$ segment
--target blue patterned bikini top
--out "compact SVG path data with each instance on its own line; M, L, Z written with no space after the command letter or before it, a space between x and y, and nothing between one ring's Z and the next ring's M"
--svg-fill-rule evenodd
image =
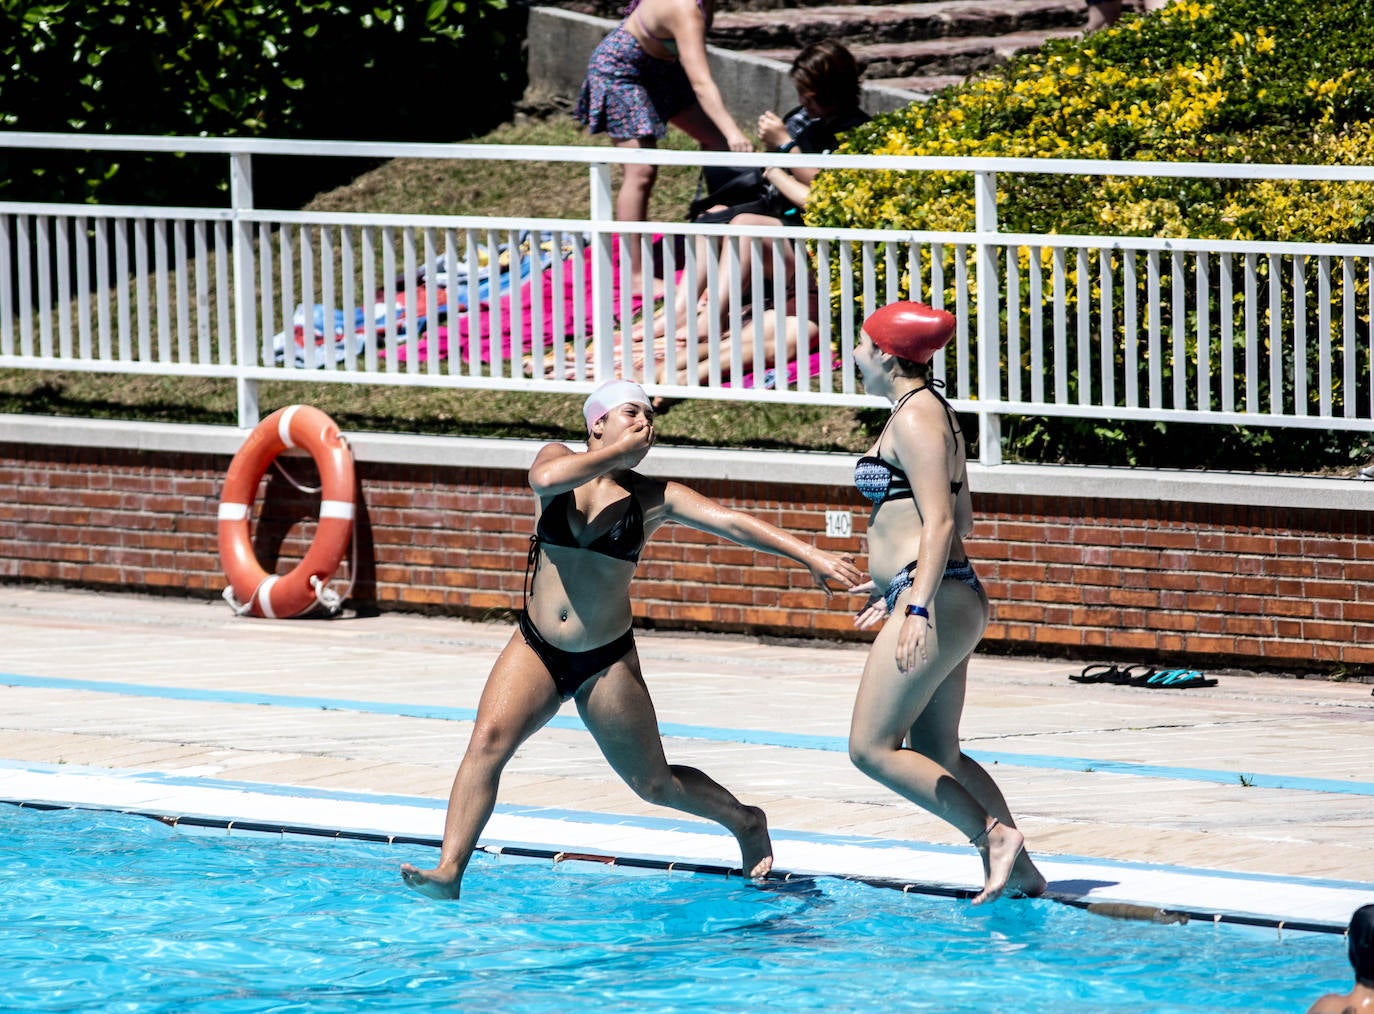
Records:
M889 501L915 497L910 481L904 470L875 455L865 455L859 459L855 466L854 479L855 486L864 497L879 506ZM957 444L961 435L951 407L933 386L933 382L928 382L923 386L915 389L902 396L893 408L892 413L880 434L877 446L880 450L888 426L907 400L921 391L930 390L943 404L951 431ZM950 481L950 493L957 494L962 488L962 481Z
M913 497L913 491L906 473L902 470L891 465L881 458L874 456L864 456L859 459L855 466L854 477L854 484L862 495L875 504L881 504L893 500Z

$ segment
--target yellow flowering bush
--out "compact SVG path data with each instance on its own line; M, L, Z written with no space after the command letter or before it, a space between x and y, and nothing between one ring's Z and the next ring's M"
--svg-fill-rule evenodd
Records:
M1374 148L1367 144L1374 116L1374 5L1358 0L1309 5L1273 0L1176 0L1151 18L1124 18L1116 27L1081 40L1062 40L930 100L876 118L850 135L843 151L916 156L984 156L1174 161L1374 164ZM1129 177L1071 179L1027 176L999 180L999 223L1007 231L1340 241L1365 239L1374 216L1374 184L1267 186L1241 182ZM818 225L962 230L971 224L971 182L965 174L845 171L826 172L816 180L808 206L808 221ZM1294 204L1317 211L1312 217L1294 218Z

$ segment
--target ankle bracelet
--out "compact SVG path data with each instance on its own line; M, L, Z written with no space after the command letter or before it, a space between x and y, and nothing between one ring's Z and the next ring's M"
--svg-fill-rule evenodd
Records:
M993 817L992 822L985 827L981 832L969 839L969 842L976 847L980 847L987 842L990 831L1001 823L997 817Z

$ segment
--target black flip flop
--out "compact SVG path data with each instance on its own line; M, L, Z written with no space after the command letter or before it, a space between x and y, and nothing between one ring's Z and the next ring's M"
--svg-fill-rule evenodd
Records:
M1100 683L1112 685L1131 685L1152 675L1156 670L1148 664L1134 664L1123 667L1106 663L1097 663L1086 666L1079 675L1070 675L1069 680L1079 683Z
M1122 671L1114 664L1098 663L1085 666L1079 675L1070 675L1069 679L1074 682L1087 684L1098 683L1118 684L1122 682Z

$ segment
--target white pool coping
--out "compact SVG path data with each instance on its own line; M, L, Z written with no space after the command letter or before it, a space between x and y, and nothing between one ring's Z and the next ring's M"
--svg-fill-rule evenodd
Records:
M222 823L227 833L272 831L403 839L418 849L442 836L443 801L226 782L195 777L193 773L128 770L0 761L0 801L40 806L98 809ZM1137 906L1216 920L1274 926L1278 929L1344 931L1351 911L1374 900L1374 883L1332 881L1038 854L1035 861L1050 882L1053 898L1078 905ZM655 819L547 809L498 807L479 844L490 850L527 850L536 854L574 853L665 866L697 866L726 869L738 865L739 853L731 837L713 825L689 819ZM981 866L973 850L913 841L815 834L774 828L775 869L786 874L853 878L928 893L960 894L981 888ZM422 852L406 859L420 863L427 858Z
M1351 477L1329 477L1083 466L1001 464L993 467L969 462L969 485L974 494L1046 496L1327 510L1368 510L1374 498L1374 484ZM164 452L234 455L249 433L232 426L183 424L0 414L0 442ZM848 488L852 485L854 456L848 453L736 449L662 445L640 467L647 475L691 481L732 481L798 483ZM525 470L545 441L347 431L346 435L356 461L404 465Z

